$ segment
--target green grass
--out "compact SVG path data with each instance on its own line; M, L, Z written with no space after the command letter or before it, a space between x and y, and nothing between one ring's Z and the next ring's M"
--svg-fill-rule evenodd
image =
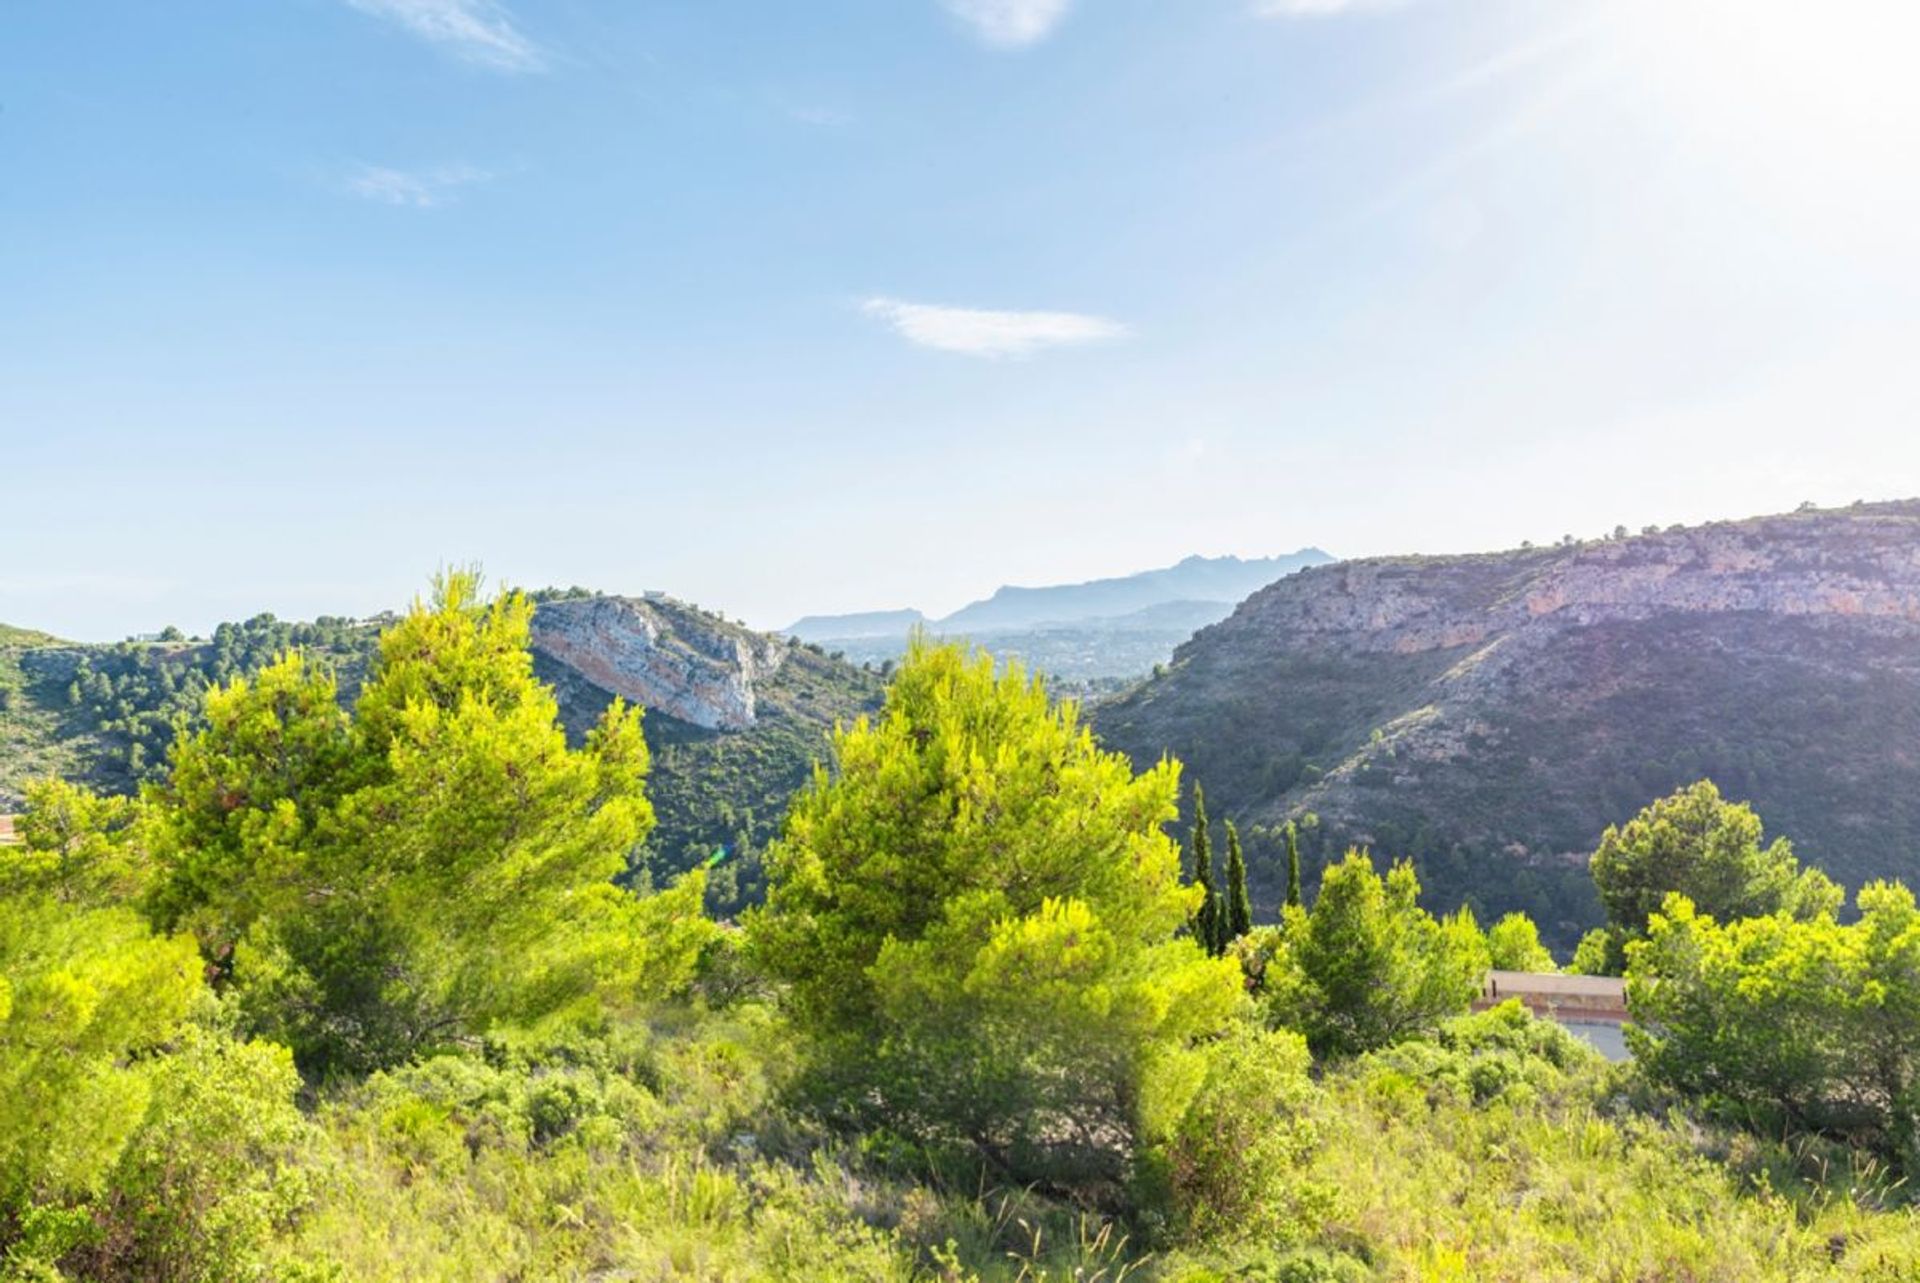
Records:
M435 1061L327 1094L319 1107L330 1174L287 1255L332 1271L299 1277L362 1280L698 1279L1084 1281L1152 1283L1446 1281L1770 1283L1912 1279L1920 1269L1920 1221L1882 1168L1813 1142L1778 1146L1673 1113L1551 1026L1480 1018L1468 1034L1325 1067L1313 1115L1320 1142L1297 1176L1334 1192L1288 1246L1233 1238L1176 1246L1152 1244L1153 1229L1007 1187L939 1187L866 1159L860 1139L820 1133L780 1104L786 1035L773 1013L751 1005L720 1016L681 1013L537 1051Z

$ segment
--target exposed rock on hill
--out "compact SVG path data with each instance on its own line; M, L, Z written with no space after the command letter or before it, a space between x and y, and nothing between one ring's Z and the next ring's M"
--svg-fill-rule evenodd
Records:
M1439 903L1470 895L1489 911L1525 906L1563 941L1594 914L1583 863L1605 825L1625 818L1652 797L1704 775L1755 804L1772 829L1794 838L1801 854L1844 880L1914 872L1920 857L1920 502L1798 513L1582 545L1477 556L1364 560L1312 569L1273 584L1180 648L1168 673L1095 711L1101 735L1144 761L1170 750L1185 759L1220 811L1259 827L1314 812L1322 822L1313 842L1324 857L1351 840L1417 857ZM1254 851L1256 882L1274 888L1273 842L1263 831Z
M536 614L532 631L533 650L574 671L595 686L647 708L664 712L692 725L711 730L744 730L756 724L755 684L779 671L789 646L778 638L741 628L661 596L644 598L590 597L542 603Z
M654 760L648 790L659 822L651 841L658 872L684 870L724 845L734 858L716 870L712 880L714 906L724 912L758 896L762 875L757 853L778 831L792 794L809 780L814 763L826 760L831 727L878 708L884 692L880 677L796 641L753 632L694 607L656 595L641 599L603 597L543 603L535 617L533 646L536 673L555 688L570 736L582 737L615 695L648 708L643 726Z

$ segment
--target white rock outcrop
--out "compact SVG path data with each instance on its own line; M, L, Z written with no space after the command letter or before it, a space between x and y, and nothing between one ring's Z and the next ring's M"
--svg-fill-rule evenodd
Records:
M544 603L536 612L532 633L533 649L572 669L594 685L634 703L706 729L736 731L756 725L756 683L779 669L788 650L779 639L717 621L665 598L592 597Z

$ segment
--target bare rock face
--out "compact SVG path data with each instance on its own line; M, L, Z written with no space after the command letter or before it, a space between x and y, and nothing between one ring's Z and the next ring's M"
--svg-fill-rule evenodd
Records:
M1524 907L1564 941L1592 911L1585 861L1606 825L1624 820L1653 798L1705 776L1748 801L1807 858L1852 885L1871 877L1920 878L1920 501L1796 513L1570 545L1470 556L1369 559L1309 569L1269 585L1178 650L1168 672L1094 711L1101 737L1146 763L1173 752L1204 785L1215 811L1238 820L1261 883L1262 828L1313 814L1330 858L1352 843L1417 861L1441 905L1472 899L1484 910Z
M729 624L664 597L645 598L595 597L544 603L537 610L532 629L532 648L598 687L634 703L708 730L741 731L756 725L756 684L780 669L788 650L778 639Z
M1255 594L1223 628L1282 632L1296 645L1406 654L1481 644L1537 624L1565 628L1672 613L1754 612L1785 617L1846 617L1920 624L1920 513L1894 504L1852 512L1795 514L1569 547L1467 557L1365 560L1306 570Z

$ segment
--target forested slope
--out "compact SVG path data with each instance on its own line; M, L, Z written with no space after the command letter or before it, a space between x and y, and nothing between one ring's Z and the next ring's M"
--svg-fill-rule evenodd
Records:
M731 856L710 880L716 907L731 911L759 886L758 850L775 834L790 794L805 781L833 725L878 705L880 678L812 648L753 632L708 612L667 598L625 599L571 591L542 593L532 649L541 677L557 689L564 721L577 743L615 694L648 709L644 730L656 762L650 790L660 822L648 842L656 875L665 876L706 859L723 845ZM331 617L296 624L265 614L221 626L210 636L82 646L19 628L0 631L0 812L18 809L28 782L55 773L109 792L126 793L163 772L176 721L196 726L207 690L258 670L292 647L334 670L343 702L352 703L388 615L363 621ZM581 619L597 619L601 626L580 631Z

